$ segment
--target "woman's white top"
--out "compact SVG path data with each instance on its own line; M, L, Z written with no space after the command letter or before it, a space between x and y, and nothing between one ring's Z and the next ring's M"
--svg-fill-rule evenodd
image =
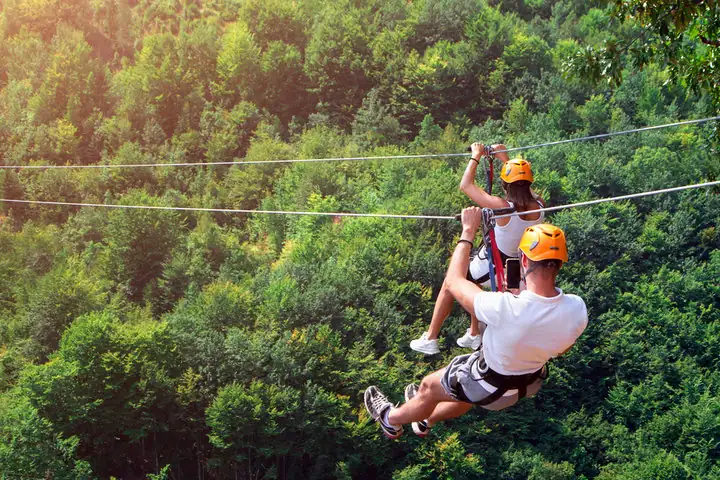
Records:
M494 229L497 248L506 255L510 257L519 257L518 247L523 234L527 228L544 222L544 212L540 212L538 219L534 220L523 220L520 215L512 216L507 224L503 226L496 225ZM543 204L539 201L537 201L540 208L544 208ZM514 204L508 201L510 208L514 208Z

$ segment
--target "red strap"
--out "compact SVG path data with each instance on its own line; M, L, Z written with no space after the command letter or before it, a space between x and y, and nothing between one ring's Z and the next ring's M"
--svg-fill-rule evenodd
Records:
M487 187L487 193L492 194L492 187L494 179L494 174L493 157L488 155L487 160L487 170L488 168L487 175L488 184Z
M491 157L489 157L489 176L491 185L492 185L494 178L494 171L493 158Z
M489 233L490 243L489 247L491 251L493 262L495 268L496 282L497 289L501 292L505 291L505 280L504 267L501 256L499 250L496 246L494 229L491 229Z

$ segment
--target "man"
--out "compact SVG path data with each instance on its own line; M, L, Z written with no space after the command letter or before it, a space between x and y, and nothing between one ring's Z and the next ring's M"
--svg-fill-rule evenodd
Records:
M520 398L537 393L547 375L546 362L551 358L561 355L570 349L587 325L587 311L583 300L574 295L567 295L555 286L558 271L568 257L565 236L561 229L548 224L533 225L525 231L519 244L521 266L527 289L516 296L508 292L486 292L465 277L473 240L482 220L480 207L470 207L462 211L463 232L453 254L445 280L452 295L467 311L474 311L477 318L486 325L481 348L476 353L455 357L448 366L425 377L418 388L414 383L405 388L406 403L396 409L374 385L365 391L365 406L374 420L378 421L384 434L393 440L403 433L402 425L411 423L415 433L424 437L435 423L462 415L476 405L492 410L500 410L515 404Z

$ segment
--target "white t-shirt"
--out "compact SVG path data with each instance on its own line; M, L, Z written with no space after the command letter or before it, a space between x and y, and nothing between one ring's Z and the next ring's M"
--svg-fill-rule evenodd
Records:
M586 305L582 299L575 295L566 295L557 287L558 295L550 298L541 296L527 290L523 291L517 296L510 293L484 292L478 293L473 300L476 317L487 325L483 338L483 354L488 366L495 371L504 375L520 375L534 372L541 368L549 359L558 355L573 345L585 328L588 322Z

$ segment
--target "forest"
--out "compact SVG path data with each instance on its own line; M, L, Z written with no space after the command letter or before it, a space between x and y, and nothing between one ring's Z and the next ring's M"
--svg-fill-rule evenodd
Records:
M566 231L570 260L560 272L559 287L586 300L590 324L571 352L550 362L550 375L539 394L499 413L480 409L436 427L424 440L407 431L397 442L385 439L362 405L363 389L374 384L400 403L404 387L468 351L454 344L468 326L468 315L457 306L443 330L440 355L423 356L408 347L426 328L461 225L452 221L129 209L12 203L8 200L224 209L453 215L471 203L457 188L468 157L452 156L476 141L513 147L720 115L720 7L716 1L614 0L0 0L0 306L0 479L237 479L289 479L714 480L720 471L720 188L708 188L560 211L547 218ZM535 173L535 188L551 206L715 180L720 174L718 124L711 122L523 151ZM385 160L166 167L157 164L422 155L442 156ZM91 165L101 168L28 168Z

